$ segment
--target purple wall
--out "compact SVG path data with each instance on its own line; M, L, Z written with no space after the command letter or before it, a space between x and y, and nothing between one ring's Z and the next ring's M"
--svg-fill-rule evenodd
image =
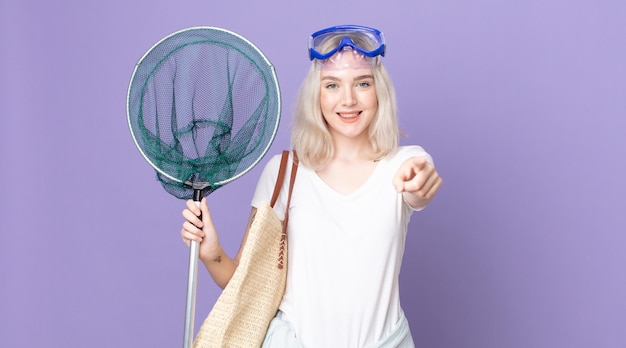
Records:
M125 106L126 91L135 62L161 37L183 28L201 25L224 27L245 36L262 49L277 68L284 102L283 122L271 153L287 148L293 98L307 68L306 39L313 30L341 23L360 23L384 29L388 40L386 63L397 86L402 125L407 136L402 142L420 144L432 153L445 182L435 202L412 220L402 277L402 298L418 347L626 347L626 159L626 2L621 0L541 1L351 1L321 0L306 3L297 1L111 1L105 2L0 0L0 347L173 347L182 345L187 252L179 236L183 203L168 195L154 179L154 173L135 148L126 123ZM249 201L261 166L209 197L227 251L236 253L249 211ZM220 292L205 273L200 274L196 323L198 327Z

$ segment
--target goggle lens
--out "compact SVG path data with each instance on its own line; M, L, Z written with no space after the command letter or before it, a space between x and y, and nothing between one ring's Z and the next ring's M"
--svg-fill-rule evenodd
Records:
M347 46L351 47L355 50L367 57L373 58L379 55L384 56L385 52L385 42L383 33L376 29L362 26L352 25L342 25L323 29L312 34L309 40L309 52L310 60L316 59L325 60L331 57L341 49ZM326 52L320 51L320 45L332 37L342 37L338 45ZM357 36L368 41L373 48L363 47L354 42L351 37Z

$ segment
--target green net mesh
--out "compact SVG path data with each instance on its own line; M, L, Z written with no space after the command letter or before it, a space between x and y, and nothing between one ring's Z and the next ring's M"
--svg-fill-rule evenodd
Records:
M205 195L246 173L265 155L275 136L278 126L280 111L280 93L273 66L254 45L237 34L218 28L203 27L187 29L173 34L160 41L143 56L135 68L128 93L127 106L129 126L136 144L144 157L157 170L157 178L169 193L181 199L188 199L193 197L193 183L205 183L208 188L203 191Z

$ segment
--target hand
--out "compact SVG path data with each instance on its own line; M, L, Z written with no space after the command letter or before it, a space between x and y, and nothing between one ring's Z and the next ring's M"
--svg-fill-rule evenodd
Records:
M404 162L400 167L393 179L393 184L398 193L406 193L405 196L411 205L415 208L424 207L430 202L441 185L442 180L434 166L428 162L424 157L412 157Z
M223 251L219 242L218 236L207 205L206 198L202 198L199 208L195 201L189 199L186 203L187 208L181 213L186 220L181 231L181 236L184 242L189 246L191 240L200 243L199 254L200 259L205 260L217 260L221 258ZM199 218L201 213L202 219Z

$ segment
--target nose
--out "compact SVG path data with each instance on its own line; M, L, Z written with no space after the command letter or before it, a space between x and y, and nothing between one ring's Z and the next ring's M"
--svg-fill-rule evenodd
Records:
M356 104L356 99L355 94L352 88L345 88L342 95L342 105L352 105Z

